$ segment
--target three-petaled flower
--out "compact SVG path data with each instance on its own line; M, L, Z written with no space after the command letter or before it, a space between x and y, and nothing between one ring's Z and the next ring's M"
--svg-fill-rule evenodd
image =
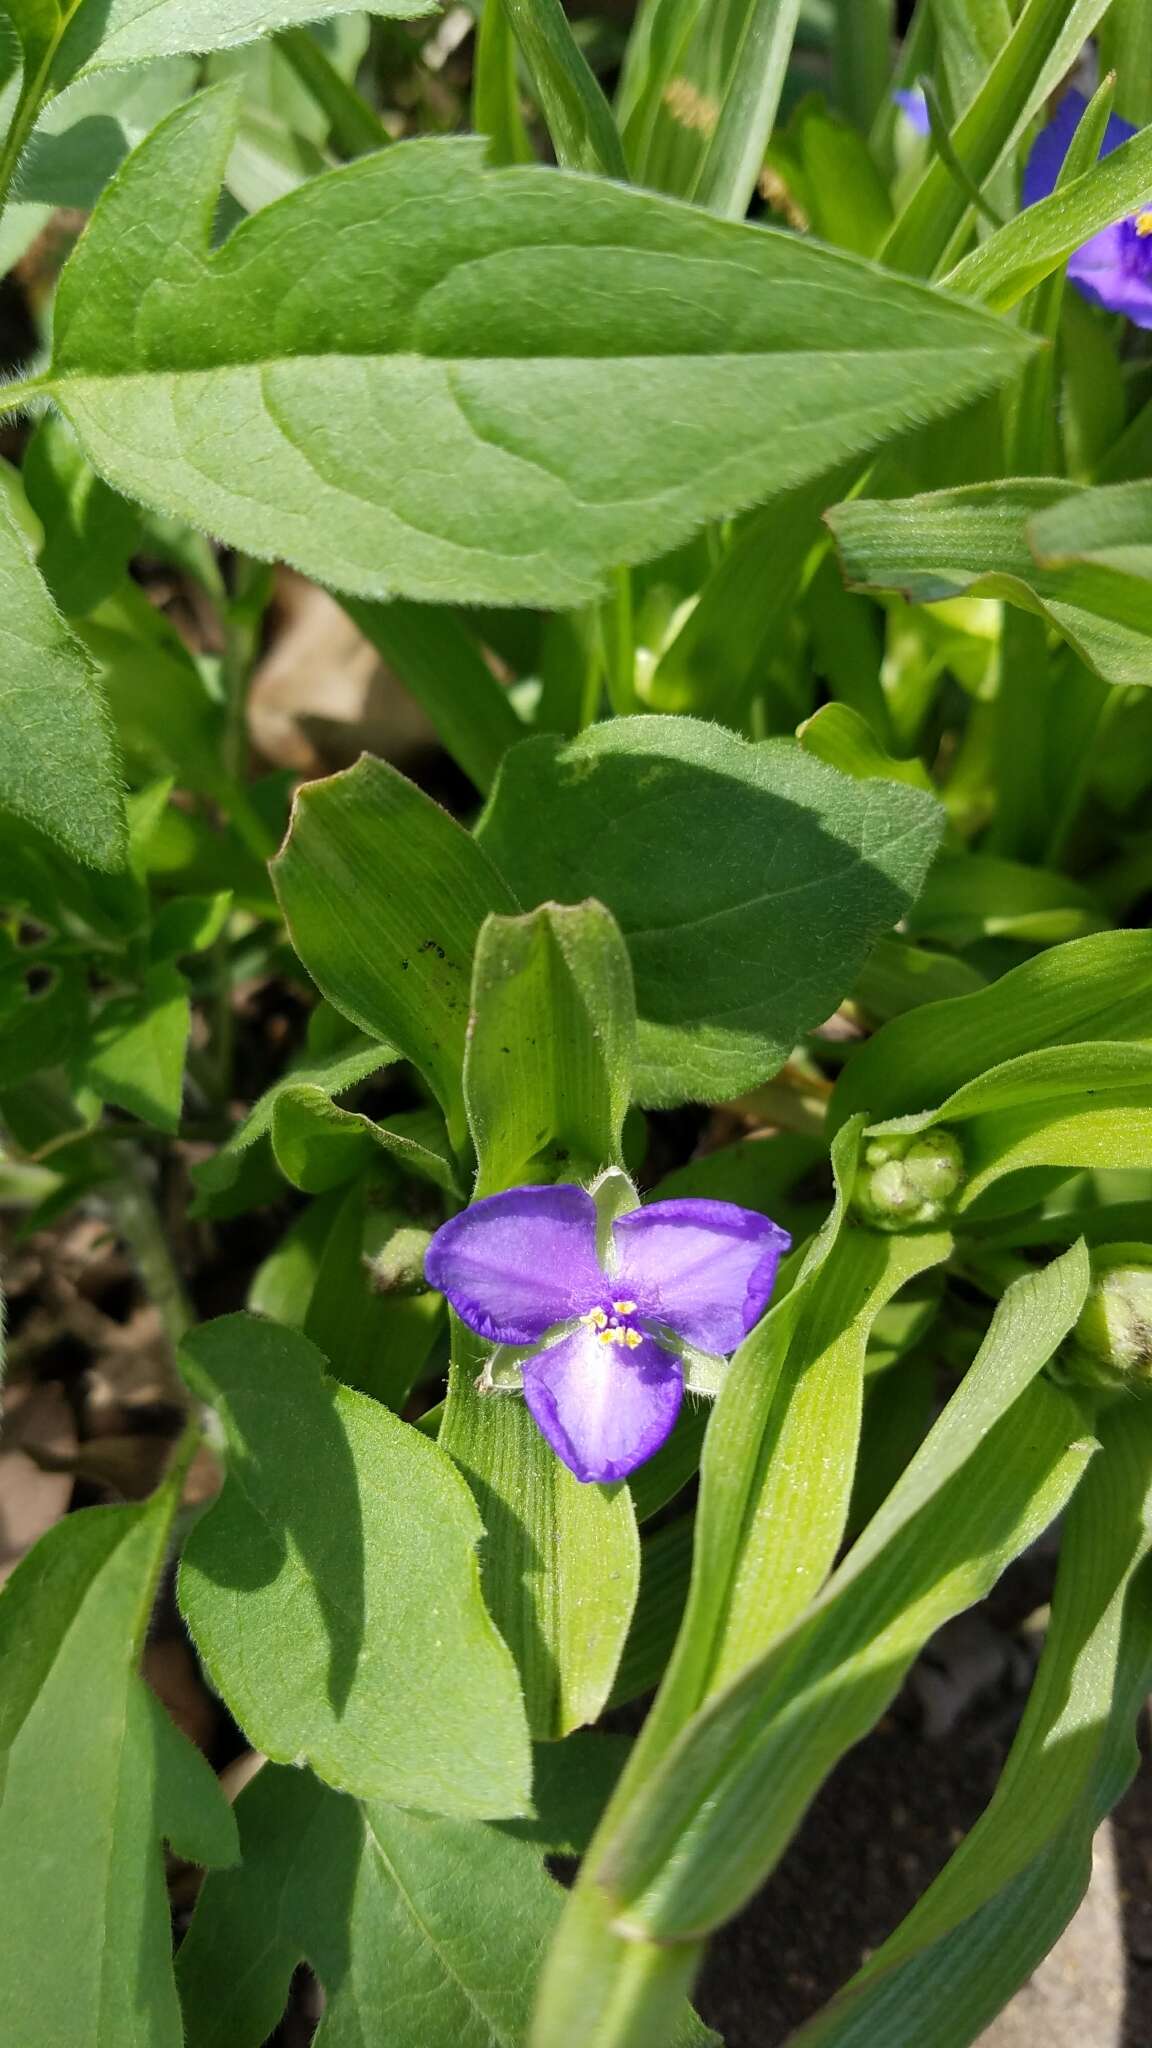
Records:
M591 1193L577 1185L521 1187L480 1200L439 1228L427 1253L425 1274L470 1329L495 1344L534 1347L522 1363L522 1392L533 1418L555 1452L581 1481L618 1481L659 1450L676 1421L685 1387L683 1352L725 1356L736 1348L764 1311L790 1238L778 1225L756 1212L719 1200L672 1200L630 1209L605 1228Z
M1067 275L1084 297L1108 310L1125 315L1137 326L1152 327L1152 206L1145 206L1091 237L1068 260ZM1087 103L1082 93L1070 89L1064 96L1052 120L1037 136L1026 165L1022 196L1025 207L1051 195ZM1136 128L1115 114L1109 115L1099 153L1106 156L1137 132Z

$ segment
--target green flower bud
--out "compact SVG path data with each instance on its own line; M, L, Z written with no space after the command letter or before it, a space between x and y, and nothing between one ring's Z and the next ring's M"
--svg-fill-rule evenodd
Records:
M1070 1375L1084 1383L1106 1388L1152 1388L1152 1247L1138 1243L1098 1247L1093 1254L1094 1277L1067 1351L1065 1365Z
M366 1261L374 1288L379 1292L402 1295L413 1295L428 1291L424 1274L424 1258L432 1236L428 1230L414 1226L404 1225L391 1231L382 1245Z
M858 1213L874 1227L894 1232L937 1224L948 1212L965 1176L963 1153L957 1137L947 1129L933 1128L915 1135L887 1134L869 1139L865 1144L853 1200Z

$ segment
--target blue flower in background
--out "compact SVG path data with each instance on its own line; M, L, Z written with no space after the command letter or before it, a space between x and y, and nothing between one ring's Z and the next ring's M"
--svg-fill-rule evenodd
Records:
M902 110L916 133L924 137L929 137L931 130L926 97L922 88L918 86L907 89L895 89L892 93L891 98Z
M1140 327L1152 328L1152 208L1146 207L1101 231L1075 252L1068 262L1068 276L1085 298L1107 310L1123 314ZM1061 101L1053 120L1038 135L1029 156L1023 183L1023 205L1029 206L1051 194L1087 102L1080 92L1070 89ZM1113 114L1108 121L1099 155L1105 156L1137 132L1134 126Z
M523 1393L533 1419L557 1455L581 1481L619 1481L658 1450L675 1424L685 1386L680 1346L721 1357L734 1350L759 1318L771 1294L779 1261L791 1244L787 1233L763 1215L724 1201L683 1199L655 1203L617 1217L601 1264L595 1200L582 1186L519 1187L478 1201L442 1226L429 1247L424 1268L429 1283L443 1292L462 1321L483 1338L503 1345L537 1347L522 1363Z

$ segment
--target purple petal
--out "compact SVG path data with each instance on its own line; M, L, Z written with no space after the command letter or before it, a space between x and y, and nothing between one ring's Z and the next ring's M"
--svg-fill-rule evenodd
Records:
M891 97L894 102L900 106L916 133L924 137L930 136L931 128L926 98L921 86L906 89L898 88L893 90Z
M724 1355L734 1350L762 1313L772 1290L779 1262L791 1241L788 1234L764 1215L724 1201L684 1199L657 1203L625 1214L613 1227L619 1268L612 1282L614 1294L635 1300L640 1314L665 1323L678 1335L704 1351Z
M482 1199L443 1225L436 1233L426 1255L425 1271L429 1284L444 1293L460 1318L473 1330L486 1339L517 1345L535 1342L558 1323L581 1314L600 1301L606 1285L596 1255L596 1210L589 1193L575 1185L519 1188Z
M1062 98L1052 119L1038 134L1029 155L1023 179L1022 204L1027 207L1051 195L1076 130L1088 104L1083 94L1072 88ZM1109 116L1099 154L1102 158L1138 132L1133 125L1114 114Z
M659 1450L674 1426L682 1399L683 1379L679 1362L651 1339L644 1339L635 1349L601 1342L593 1329L581 1329L524 1362L524 1397L535 1422L559 1458L581 1481L609 1483L623 1478Z
M1152 327L1152 238L1140 238L1132 222L1123 220L1093 237L1069 259L1068 276L1085 298L1111 312L1122 314L1142 328Z

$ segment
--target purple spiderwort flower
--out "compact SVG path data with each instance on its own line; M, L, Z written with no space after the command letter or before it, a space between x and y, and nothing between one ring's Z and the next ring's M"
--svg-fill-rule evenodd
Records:
M1124 314L1136 325L1152 329L1152 206L1144 207L1095 235L1071 256L1066 274L1086 299L1110 311ZM1029 155L1023 182L1022 200L1025 208L1052 194L1077 127L1088 105L1084 95L1072 88L1063 97L1051 122L1039 133ZM1134 126L1115 114L1109 116L1099 155L1106 156L1137 132Z
M444 1293L461 1320L482 1337L502 1345L536 1347L522 1361L522 1390L530 1413L555 1452L580 1481L619 1481L661 1447L676 1421L686 1381L680 1351L721 1356L732 1352L762 1314L790 1238L764 1215L719 1200L670 1200L632 1209L614 1219L602 1263L598 1250L598 1210L592 1194L579 1185L525 1186L482 1199L440 1227L429 1246L425 1267L428 1282Z
M922 87L916 86L911 88L899 88L892 91L891 98L902 110L914 131L921 137L929 137L931 130L927 101Z

